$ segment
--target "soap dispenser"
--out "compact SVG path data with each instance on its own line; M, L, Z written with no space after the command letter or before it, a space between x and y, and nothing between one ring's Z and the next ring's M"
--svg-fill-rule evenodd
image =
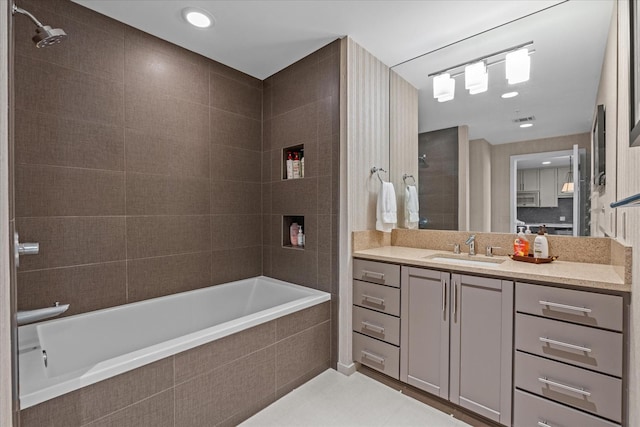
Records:
M539 229L538 233L534 241L534 258L549 258L549 252L548 241L545 235L546 231L546 226L542 225Z

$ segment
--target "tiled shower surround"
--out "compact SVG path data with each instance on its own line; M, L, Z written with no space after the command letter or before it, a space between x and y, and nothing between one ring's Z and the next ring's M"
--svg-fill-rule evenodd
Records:
M164 359L48 401L22 411L21 426L28 427L114 426L121 427L171 427L234 426L282 396L329 367L330 315L330 302L321 304Z
M14 91L15 95L15 223L22 240L40 242L40 255L22 258L17 278L17 297L19 310L47 307L58 301L71 304L66 316L237 280L261 274L332 292L331 334L325 349L333 367L337 359L337 302L339 154L339 103L340 41L336 41L264 81L259 80L89 10L67 0L19 0L19 4L46 22L64 29L69 36L61 45L37 50L31 41L33 26L27 19L15 19ZM282 147L298 144L305 145L305 178L287 182L279 176ZM281 248L281 215L304 215L306 242L304 250Z

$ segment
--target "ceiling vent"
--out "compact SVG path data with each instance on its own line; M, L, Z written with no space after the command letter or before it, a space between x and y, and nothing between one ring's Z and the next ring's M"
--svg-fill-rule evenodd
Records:
M526 117L518 118L513 120L514 123L525 123L535 121L535 116L528 116L530 117Z

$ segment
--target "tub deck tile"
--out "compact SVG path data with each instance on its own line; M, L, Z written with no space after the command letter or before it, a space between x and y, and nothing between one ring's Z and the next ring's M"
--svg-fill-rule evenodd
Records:
M280 318L276 320L277 324L277 332L276 339L279 341L325 321L329 320L330 310L330 302L329 301L316 305L308 309L299 311Z
M169 389L104 417L84 425L87 427L174 427L174 389Z

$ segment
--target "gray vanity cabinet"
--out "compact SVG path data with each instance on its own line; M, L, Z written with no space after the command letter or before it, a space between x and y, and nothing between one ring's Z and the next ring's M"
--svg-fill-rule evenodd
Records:
M401 276L401 354L400 379L423 390L432 393L504 425L511 425L511 397L513 302L513 282L403 266Z

